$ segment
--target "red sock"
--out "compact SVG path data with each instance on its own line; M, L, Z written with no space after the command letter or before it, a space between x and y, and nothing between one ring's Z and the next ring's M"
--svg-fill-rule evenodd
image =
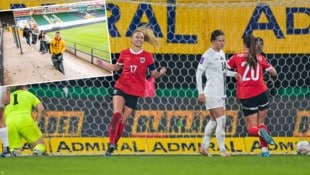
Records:
M115 140L116 144L117 143L121 137L123 133L125 128L125 124L121 122L119 122L118 126L118 130Z
M248 132L249 134L254 136L258 136L258 134L259 128L257 127L250 127L248 130Z
M110 144L115 144L115 138L117 134L118 130L117 126L119 122L121 119L122 115L119 113L113 113L111 121L109 127L109 136Z
M268 143L260 136L259 136L261 147L268 147ZM259 129L263 128L267 131L265 132L268 132L267 129L266 125L261 125L260 124Z
M267 131L265 132L268 132L268 129L266 125L264 124L260 125L259 124L259 129L262 128L263 128Z

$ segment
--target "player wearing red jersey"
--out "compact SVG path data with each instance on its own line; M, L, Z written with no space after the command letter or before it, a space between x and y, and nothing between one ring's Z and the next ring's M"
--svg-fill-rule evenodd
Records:
M131 42L132 46L128 49L121 51L120 55L116 64L103 63L102 67L115 71L123 70L115 84L113 94L113 113L109 127L109 136L110 142L109 147L106 153L106 156L110 156L115 149L117 143L123 133L125 126L127 120L131 114L136 108L137 102L139 97L143 97L145 90L145 79L148 69L152 77L156 79L160 78L166 72L166 68L162 67L159 71L157 71L152 53L143 50L142 46L145 41L157 47L157 41L152 30L147 27L142 26L136 29L133 33L131 38Z
M245 51L244 53L235 54L227 61L228 65L228 68L236 69L237 73L241 75L241 79L237 79L237 99L239 97L242 108L243 113L245 117L246 126L248 133L254 136L259 136L261 144L262 150L261 156L267 157L271 156L268 150L268 144L275 144L273 139L267 132L267 128L265 124L265 119L267 111L269 105L268 98L266 92L268 88L265 84L263 77L264 69L268 72L273 76L277 75L275 68L270 64L269 64L264 56L256 53L256 40L254 36L250 35L243 38L243 42Z

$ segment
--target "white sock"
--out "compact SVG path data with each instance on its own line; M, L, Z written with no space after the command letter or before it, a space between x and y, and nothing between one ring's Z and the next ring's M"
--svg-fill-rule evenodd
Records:
M268 152L268 147L262 147L262 152Z
M204 133L202 146L207 150L209 146L211 138L214 132L214 130L216 126L216 121L214 121L210 120L205 127Z
M224 151L226 150L225 145L225 131L226 121L226 117L225 115L217 118L216 119L217 125L215 134L217 139L220 151Z
M4 148L6 149L9 145L8 136L7 129L5 126L4 128L0 128L0 137Z

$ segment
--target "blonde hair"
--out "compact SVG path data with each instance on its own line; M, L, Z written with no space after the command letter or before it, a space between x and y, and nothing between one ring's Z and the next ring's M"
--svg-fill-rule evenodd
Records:
M152 29L146 26L143 26L139 27L136 29L134 31L132 35L132 37L135 33L140 32L142 32L144 36L144 41L145 41L153 45L153 46L157 46L155 47L159 46L159 43L155 35L154 34Z

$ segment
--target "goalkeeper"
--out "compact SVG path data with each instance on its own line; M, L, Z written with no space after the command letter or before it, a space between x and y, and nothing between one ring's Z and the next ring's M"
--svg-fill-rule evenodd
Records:
M45 143L40 130L38 126L37 127L37 123L41 120L44 108L41 102L35 95L28 91L28 86L17 86L11 94L10 98L11 98L10 102L5 108L4 114L8 131L9 143L10 149L13 155L18 156L20 153L22 145L22 138L24 138L28 144L30 144L33 149L33 155L42 155L46 154L46 148ZM32 111L33 107L37 112L37 121L34 120L32 116Z

